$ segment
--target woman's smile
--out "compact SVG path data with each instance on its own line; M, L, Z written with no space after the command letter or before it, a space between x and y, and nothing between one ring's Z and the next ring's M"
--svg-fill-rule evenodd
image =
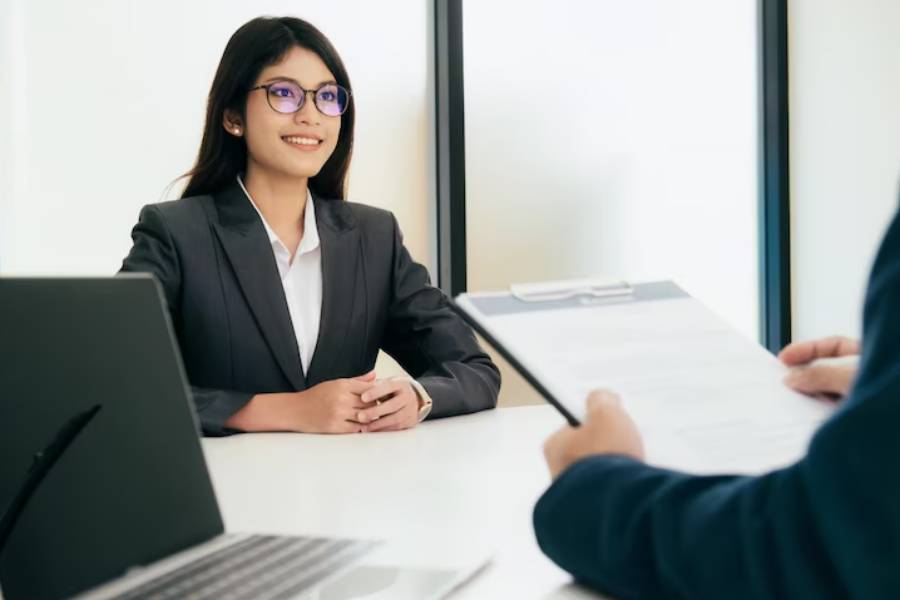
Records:
M307 152L313 152L319 149L323 141L317 136L308 134L304 135L296 134L281 136L281 139L290 146L299 150Z

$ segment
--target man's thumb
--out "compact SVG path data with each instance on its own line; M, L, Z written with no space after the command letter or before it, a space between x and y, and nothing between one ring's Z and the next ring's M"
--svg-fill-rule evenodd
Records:
M587 408L588 412L601 409L610 406L620 406L621 404L618 394L605 390L595 390L589 394L587 401Z

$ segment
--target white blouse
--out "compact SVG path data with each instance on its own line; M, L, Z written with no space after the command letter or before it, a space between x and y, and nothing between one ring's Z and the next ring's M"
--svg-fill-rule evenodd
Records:
M243 184L242 177L238 175L237 180L251 204L259 215L270 241L282 284L299 351L304 374L308 374L309 367L316 348L321 319L323 282L321 264L321 248L314 208L314 201L308 189L304 217L304 232L292 261L288 250L268 223ZM431 404L432 400L427 392L419 382L409 377L398 377L410 382L421 403Z
M238 175L237 179L241 187L261 219L270 241L281 280L299 351L303 372L307 374L315 351L320 325L323 289L321 263L321 249L315 214L313 198L307 189L303 236L292 261L289 251L269 224L255 203Z

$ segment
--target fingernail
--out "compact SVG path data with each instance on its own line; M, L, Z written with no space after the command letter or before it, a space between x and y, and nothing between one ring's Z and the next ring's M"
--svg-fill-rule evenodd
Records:
M368 420L365 413L361 412L358 412L357 417L357 421L365 423Z

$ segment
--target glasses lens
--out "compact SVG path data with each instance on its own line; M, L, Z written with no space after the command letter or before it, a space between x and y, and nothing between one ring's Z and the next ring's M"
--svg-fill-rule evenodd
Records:
M315 103L318 109L324 114L328 116L338 116L344 113L348 106L349 95L346 89L339 85L335 84L327 84L318 89L315 96Z
M278 82L271 85L268 90L268 98L270 106L279 113L292 113L296 112L304 100L305 96L302 90L295 84L288 82Z

